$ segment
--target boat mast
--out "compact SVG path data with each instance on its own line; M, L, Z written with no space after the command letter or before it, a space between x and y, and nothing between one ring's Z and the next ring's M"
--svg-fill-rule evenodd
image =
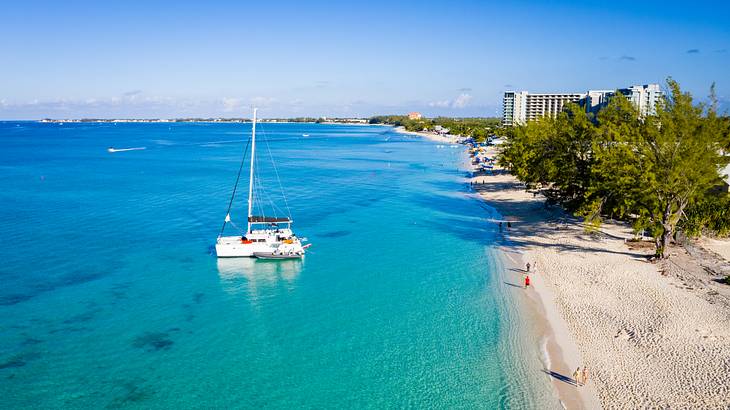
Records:
M249 183L248 204L247 233L251 233L252 202L253 197L254 177L255 138L256 132L257 108L253 108L253 113L252 127L251 150L250 173Z

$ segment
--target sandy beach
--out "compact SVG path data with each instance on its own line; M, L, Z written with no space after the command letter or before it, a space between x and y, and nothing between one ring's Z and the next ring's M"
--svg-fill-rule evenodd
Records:
M410 135L419 136L432 141L447 144L452 144L457 142L456 137L450 134L443 135L431 132L421 132L407 131L404 127L400 126L394 128L396 132Z
M654 253L650 242L625 242L634 236L629 226L618 223L605 223L598 232L588 233L579 220L563 213L558 207L545 208L543 196L525 190L524 185L501 169L487 175L478 175L472 178L475 190L513 226L505 231L505 256L516 268L510 269L515 281L523 281L526 261L533 266L529 275L533 286L524 292L527 312L533 312L542 337L534 343L544 351L545 371L566 408L632 409L637 408L678 408L729 409L730 403L730 286L718 283L719 272L728 270L727 241L709 240L715 253L702 246L709 241L699 241L686 249L676 246L671 249L672 259L652 264L647 256ZM575 387L571 375L577 366L587 366L592 377L586 387ZM490 156L496 153L492 146Z

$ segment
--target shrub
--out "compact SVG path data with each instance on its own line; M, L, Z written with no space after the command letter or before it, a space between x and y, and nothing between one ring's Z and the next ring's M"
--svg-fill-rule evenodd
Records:
M686 209L685 217L681 223L681 227L687 236L694 237L700 236L704 232L710 233L717 236L725 237L730 235L730 195L715 195L704 198Z

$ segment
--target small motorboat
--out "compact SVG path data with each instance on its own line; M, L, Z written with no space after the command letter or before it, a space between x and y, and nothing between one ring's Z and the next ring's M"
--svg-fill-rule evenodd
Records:
M302 133L302 137L308 137L311 135L309 134L305 134L307 133L303 134Z
M300 240L285 240L276 248L270 251L254 251L253 256L259 259L270 260L297 259L302 259L306 249L312 245L309 244L302 246Z
M302 253L288 253L266 252L254 252L254 256L259 259L268 260L283 260L298 259L302 259L303 255Z

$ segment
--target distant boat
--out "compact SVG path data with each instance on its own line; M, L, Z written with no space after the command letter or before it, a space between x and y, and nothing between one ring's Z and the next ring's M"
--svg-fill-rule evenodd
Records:
M308 137L311 135L309 134L305 134L307 133L303 134L302 133L302 137Z
M143 147L123 148L118 148L110 147L106 150L110 153L121 152L130 151L145 150L146 148L147 147Z
M285 217L257 215L252 214L254 202L254 186L259 196L262 189L260 182L256 183L254 170L256 147L256 119L257 109L254 109L252 125L249 178L247 225L246 231L242 235L230 236L223 236L225 228L228 223L237 228L231 219L230 212L247 152L244 152L237 179L234 185L226 216L215 246L217 257L255 257L263 259L300 259L304 254L306 247L302 246L302 242L293 232L291 228L292 220L290 215ZM289 211L285 196L284 204Z

